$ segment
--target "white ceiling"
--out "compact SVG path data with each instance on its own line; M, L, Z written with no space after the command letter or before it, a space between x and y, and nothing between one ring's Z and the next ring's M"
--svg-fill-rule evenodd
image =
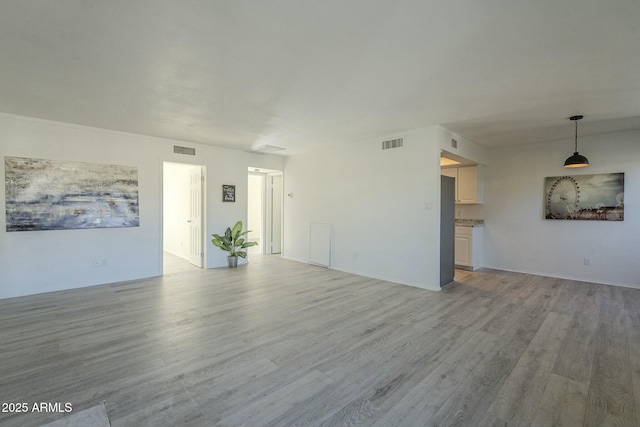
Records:
M0 112L242 149L265 144L284 147L282 154L294 154L320 146L398 133L403 130L440 124L481 145L495 147L573 137L573 127L567 117L583 113L580 135L640 128L640 0L563 0L559 1L503 0L239 0L235 1L193 0L0 0Z

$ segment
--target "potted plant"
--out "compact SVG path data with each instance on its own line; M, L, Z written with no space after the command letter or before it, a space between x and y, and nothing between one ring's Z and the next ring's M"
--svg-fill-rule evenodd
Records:
M243 226L242 221L238 221L232 228L228 227L223 235L213 234L212 244L223 250L229 252L228 261L229 268L236 268L238 257L246 258L247 253L244 249L257 245L257 242L246 241L242 236L246 235L250 231L242 231Z

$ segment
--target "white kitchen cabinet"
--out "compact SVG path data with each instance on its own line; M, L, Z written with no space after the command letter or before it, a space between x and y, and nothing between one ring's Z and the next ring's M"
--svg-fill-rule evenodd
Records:
M483 266L482 248L483 230L482 226L469 227L461 226L455 226L455 267L464 269L475 270Z
M470 166L454 168L445 168L441 169L441 175L447 176L455 178L456 182L455 200L456 204L482 204L482 166L478 165L476 166Z
M479 170L477 165L470 167L464 167L458 168L458 204L469 204L482 203L482 195L479 191L479 178L478 174Z

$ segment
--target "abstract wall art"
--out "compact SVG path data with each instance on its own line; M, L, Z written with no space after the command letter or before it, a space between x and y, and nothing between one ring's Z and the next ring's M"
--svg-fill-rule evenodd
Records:
M582 175L549 177L545 178L545 190L546 219L583 220L624 221L624 173L609 173L607 174Z
M6 232L27 231L126 227L139 227L138 172L136 167L15 157L5 157Z

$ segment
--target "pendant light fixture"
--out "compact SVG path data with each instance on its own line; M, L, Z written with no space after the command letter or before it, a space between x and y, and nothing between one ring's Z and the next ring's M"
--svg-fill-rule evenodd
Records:
M564 166L566 168L578 168L585 167L589 166L589 162L587 158L579 154L577 146L578 136L578 123L576 123L584 117L581 115L580 115L570 117L569 119L575 122L575 150L573 155L566 159Z

